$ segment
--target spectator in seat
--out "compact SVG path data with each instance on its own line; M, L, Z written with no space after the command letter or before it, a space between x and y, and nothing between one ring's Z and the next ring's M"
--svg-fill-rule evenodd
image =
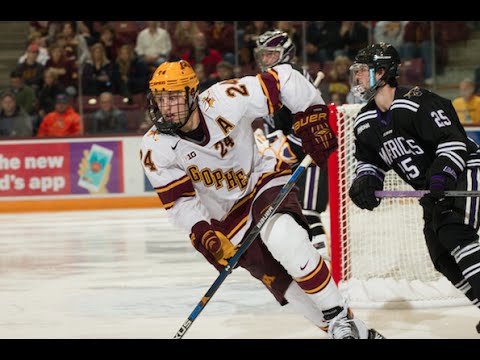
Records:
M0 97L0 137L28 137L33 135L32 124L31 117L16 103L15 96L9 91L4 91Z
M47 114L53 111L55 107L55 102L56 96L60 94L65 93L65 89L62 84L58 80L58 75L52 68L45 70L43 78L43 83L41 87L37 93L37 118L33 125L34 125L34 134L36 134L39 125L45 116Z
M207 42L207 38L203 32L198 32L194 38L193 45L192 49L182 54L181 59L187 61L193 68L197 63L201 63L204 65L205 73L208 78L215 78L216 74L216 67L219 62L223 60L220 52L215 49L208 46Z
M475 94L475 84L473 80L469 78L466 78L459 83L459 92L460 96L455 98L452 102L452 104L456 111L460 120L463 125L480 125L480 96Z
M425 84L429 85L433 85L433 67L432 46L430 25L430 21L408 21L405 25L403 44L403 54L401 54L402 59L422 58L424 66L424 72Z
M172 48L172 44L170 34L164 28L160 27L158 21L146 21L147 27L140 31L137 36L135 48L135 52L139 57L149 68L149 73L153 73L157 66L169 59Z
M64 36L65 42L64 48L65 52L65 56L69 59L75 61L76 66L80 66L90 59L90 52L88 47L87 42L83 36L77 33L77 27L75 21L66 21L61 23L60 28L60 34Z
M173 37L173 42L175 45L175 52L174 57L179 59L180 56L185 52L189 50L193 47L193 39L196 33L200 31L199 27L195 21L178 21L176 25Z
M99 41L103 46L105 50L106 55L109 61L113 63L117 57L118 50L119 46L119 42L117 41L115 29L110 24L106 24L101 27L101 30L99 36Z
M30 44L27 49L27 56L24 62L17 64L15 71L21 74L24 83L32 88L36 91L41 87L43 80L43 74L45 67L37 61L38 56L39 52L39 48L37 44Z
M58 80L66 90L66 93L73 97L77 94L78 82L78 68L73 60L68 60L65 55L63 46L60 44L53 44L49 49L50 58L46 61L45 70L52 69L57 74Z
M231 22L219 21L213 21L213 23L208 29L206 34L207 42L211 48L216 49L221 55L224 60L230 62L233 66L235 63L235 40L234 27Z
M344 43L340 35L340 21L313 21L307 26L306 33L306 43L305 48L308 61L317 62L324 64L329 61L333 61L334 57L339 54L343 54Z
M205 90L219 80L216 78L212 79L207 77L205 73L204 65L200 63L194 66L194 69L197 76L199 80L199 93L203 92Z
M374 31L374 39L376 43L382 42L391 44L392 46L396 48L401 58L405 58L404 47L404 37L406 24L409 22L405 21L378 21L375 26Z
M108 21L77 21L78 33L84 38L86 42L88 47L89 47L96 43L100 41L100 34L102 27L108 24Z
M117 57L114 64L113 63L112 73L114 85L114 92L129 98L133 95L147 92L149 77L148 68L146 64L138 58L130 44L124 44L119 48Z
M328 98L332 99L331 98L332 94L338 94L343 96L346 98L350 90L350 67L353 63L349 57L342 55L338 55L334 60L332 69L325 75L327 75L325 81L328 85Z
M128 132L128 119L126 113L114 106L114 98L112 93L108 92L103 92L99 97L99 101L100 109L92 114L91 128L87 130L89 134L100 134L123 133Z
M10 85L8 89L15 97L16 103L26 111L30 115L34 115L37 100L35 91L32 87L25 84L23 80L22 75L20 72L14 70L10 74Z
M37 137L60 137L77 136L82 135L83 131L82 121L80 116L70 104L69 97L65 94L60 94L56 96L54 110L46 115L43 119L37 133Z
M97 43L91 46L91 60L87 60L84 66L82 77L82 83L83 95L87 95L98 96L100 93L113 90L113 65L107 58L104 47L101 43Z
M29 36L28 41L28 45L26 50L24 54L20 56L18 60L18 64L23 63L27 58L28 50L31 45L36 45L38 48L38 53L36 61L45 66L47 61L49 58L48 48L47 48L45 39L41 36L40 32L32 32Z
M370 25L368 21L342 21L340 28L340 36L344 45L344 49L345 55L351 59L355 59L354 58L360 49L367 47L369 43L369 39Z
M234 67L230 62L223 60L217 64L215 75L215 77L211 78L211 84L235 78Z
M55 41L55 37L59 29L60 23L57 21L29 21L29 37L35 32L39 33L46 46L48 46Z
M224 60L220 62L217 65L216 69L218 81L222 81L232 79L235 77L234 70L234 66L229 62Z

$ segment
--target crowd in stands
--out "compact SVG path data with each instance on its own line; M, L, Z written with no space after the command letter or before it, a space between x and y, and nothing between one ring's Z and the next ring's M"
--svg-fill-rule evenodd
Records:
M431 86L433 74L432 57L432 41L430 21L238 21L236 27L232 21L172 21L168 22L150 21L30 21L30 30L25 46L25 52L19 56L18 63L10 72L10 86L1 92L0 137L25 136L67 136L124 133L142 133L151 126L146 116L146 96L149 80L156 67L163 62L182 59L190 62L197 72L202 90L219 81L239 76L252 75L259 72L254 56L257 37L268 29L276 28L287 32L296 46L297 62L307 67L314 79L320 69L326 76L320 87L325 100L339 105L356 101L350 95L349 68L356 53L370 43L382 41L391 42L398 50L404 62L402 83ZM468 27L465 22L456 22L454 34L451 26L436 26L434 36L436 47L436 73L440 74L448 59L444 44L468 38Z

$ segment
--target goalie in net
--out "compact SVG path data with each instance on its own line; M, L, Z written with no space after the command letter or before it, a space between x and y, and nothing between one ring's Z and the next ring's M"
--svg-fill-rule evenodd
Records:
M475 197L445 197L445 190L477 190L480 179L480 150L478 145L467 136L450 101L426 89L418 87L406 88L398 86L397 80L399 73L400 58L395 48L389 44L379 43L360 50L351 68L352 90L367 102L355 117L354 126L355 157L356 161L355 177L349 190L349 197L359 208L373 211L382 201L375 196L375 191L383 189L386 172L392 170L416 190L428 189L430 193L419 200L423 210L423 230L429 254L435 269L441 273L476 306L480 306L480 245L478 240L480 200Z
M305 156L301 140L295 133L293 129L293 114L286 106L283 106L273 114L265 116L255 123L255 139L261 153L271 152L278 158L294 167L300 163ZM326 210L328 202L328 179L327 168L321 168L317 166L310 166L297 182L299 200L301 204L303 213L308 221L312 236L312 242L321 255L330 262L330 255L327 235L322 222L321 214ZM254 51L256 61L262 72L278 64L287 63L299 72L318 88L323 73L319 73L314 82L308 71L293 63L296 52L296 48L292 40L286 32L275 29L266 32L259 36L256 43L257 45Z

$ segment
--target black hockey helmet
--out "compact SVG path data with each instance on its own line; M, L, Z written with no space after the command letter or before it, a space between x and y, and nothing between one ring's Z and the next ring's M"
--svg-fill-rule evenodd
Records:
M397 87L397 79L399 75L399 69L401 61L400 57L396 49L391 44L380 42L381 43L373 44L360 50L356 56L353 64L350 68L352 79L354 81L355 74L359 69L361 67L366 65L368 68L370 80L370 88L368 89L359 88L355 81L352 85L352 90L354 94L366 100L371 99L377 89L385 83L393 87ZM381 68L385 69L384 75L375 83L375 74Z

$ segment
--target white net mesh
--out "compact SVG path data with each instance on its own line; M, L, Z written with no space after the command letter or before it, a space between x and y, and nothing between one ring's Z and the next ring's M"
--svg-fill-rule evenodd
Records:
M362 307L389 307L451 305L468 302L467 298L450 284L432 265L424 239L422 211L417 198L395 198L383 199L380 205L374 211L362 210L355 206L348 195L355 168L353 132L353 119L363 105L352 105L338 106L337 120L339 147L338 152L339 200L339 214L329 214L335 221L339 221L339 239L331 238L332 242L338 241L341 250L340 254L341 274L339 287L352 304ZM385 178L384 190L414 190L391 170ZM335 201L336 197L331 197L331 201Z

